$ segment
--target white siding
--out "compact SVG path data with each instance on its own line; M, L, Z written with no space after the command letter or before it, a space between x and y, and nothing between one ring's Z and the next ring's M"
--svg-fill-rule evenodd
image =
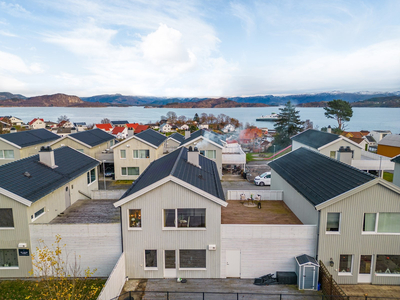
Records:
M295 256L306 254L311 256L315 256L316 247L317 229L316 225L227 225L223 224L221 227L222 246L221 257L221 278L225 278L226 260L226 250L241 250L241 278L255 278L270 273L274 273L277 271L295 271Z
M98 300L107 300L112 299L119 296L123 287L125 283L126 276L125 269L125 257L124 253L122 253L110 275L100 294L97 299Z

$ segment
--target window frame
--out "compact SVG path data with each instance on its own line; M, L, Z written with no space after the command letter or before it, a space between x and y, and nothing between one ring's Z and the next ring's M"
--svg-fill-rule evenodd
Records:
M45 206L43 207L35 212L34 212L32 216L31 214L31 222L33 222L40 218L41 217L46 213L46 208ZM36 216L36 214L40 212L41 210L42 212Z
M127 217L128 227L127 225L128 230L142 230L143 224L143 216L141 210L143 209L139 208L128 208L127 211ZM140 212L140 227L131 227L130 224L130 210L139 210Z
M352 254L340 254L339 259L338 276L353 276L353 275L352 271L353 273L354 263L354 255ZM350 256L351 260L350 266L350 270L349 272L345 271L347 272L341 272L340 269L340 257L345 255Z
M178 270L184 270L191 271L189 270L196 271L203 270L207 270L207 250L205 249L178 249L178 261L179 267L178 265ZM192 268L185 267L181 267L181 251L204 251L205 255L205 267L190 267Z
M140 168L138 167L130 167L124 166L126 167L121 167L121 176L139 176L140 174ZM129 174L129 169L134 169L137 168L138 170L138 174ZM125 169L125 174L123 174L123 169Z
M148 149L135 149L132 151L133 159L150 159L150 150ZM141 151L145 151L145 157L140 157L140 153ZM137 155L137 157L135 157L135 152ZM149 155L146 155L147 154Z
M187 231L194 230L207 230L207 209L205 208L163 208L162 211L162 230L189 230ZM205 213L205 227L179 227L178 224L178 209L204 209ZM166 227L165 224L165 210L174 210L175 212L175 220L174 222L175 226L173 227Z
M144 265L144 270L158 270L158 253L157 249L145 249L144 252L144 262L143 267ZM155 254L156 262L156 267L147 267L146 264L146 251L155 251L156 255Z
M19 269L19 260L18 249L13 248L11 249L4 248L0 248L0 252L2 250L15 250L16 252L16 256L17 266L0 266L0 270L14 270Z
M370 212L365 212L363 213L362 226L362 230L361 234L364 235L400 235L400 232L396 233L384 232L380 232L378 231L379 225L379 217L381 213L390 213L399 214L399 218L400 216L400 212L376 212L368 213ZM374 214L376 215L375 220L375 226L374 231L364 231L364 226L365 214Z
M341 226L342 220L341 222L342 214L341 212L327 212L326 216L325 233L328 234L340 234L341 230ZM329 231L327 230L328 224L328 214L339 214L339 222L338 231Z
M4 150L0 150L1 156L0 154L0 159L9 160L14 160L15 158L15 154L13 149L2 149ZM12 158L9 158L5 157L5 151L12 151Z
M96 168L94 168L90 170L87 173L87 185L89 186L93 184L93 183L97 181L96 170ZM92 176L91 172L94 171L94 179L92 182Z
M400 255L396 255L386 254L385 255L381 254L377 254L376 256L375 254L375 266L373 270L374 275L379 276L386 277L390 276L391 277L400 277L400 272L398 273L386 273L386 271L381 273L377 273L376 270L378 263L378 256L390 257L391 256L400 256ZM387 269L389 269L388 267Z
M120 154L119 152L120 156L120 159L126 159L126 149L120 149ZM123 152L125 157L122 157L122 154Z
M217 159L216 150L209 150L203 149L205 150L199 150L200 155L201 155L207 158L212 160L216 160ZM209 152L212 152L216 155L212 155L216 157L212 158L209 158L208 155Z
M11 210L12 224L12 226L10 226L4 227L0 226L0 230L11 230L15 229L15 225L13 213L13 209L11 208L0 208L0 210Z

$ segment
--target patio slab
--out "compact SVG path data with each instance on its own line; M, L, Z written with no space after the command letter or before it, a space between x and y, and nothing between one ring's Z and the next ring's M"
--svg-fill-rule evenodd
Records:
M360 284L356 285L340 285L340 286L347 296L359 296L359 297L363 296L363 300L366 293L368 297L381 297L396 298L400 299L400 286L390 285L391 286L386 285L382 285ZM383 300L382 298L378 300Z

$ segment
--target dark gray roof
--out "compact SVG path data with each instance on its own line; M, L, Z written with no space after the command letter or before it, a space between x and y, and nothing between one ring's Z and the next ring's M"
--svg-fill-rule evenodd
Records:
M121 120L123 121L119 120L117 121L110 121L111 124L116 125L122 125L130 123L126 120Z
M74 126L85 126L86 124L86 122L78 122L74 123Z
M365 137L368 141L372 143L376 143L376 140L371 136L367 136L369 135L365 136Z
M395 156L393 159L390 160L395 163L399 163L400 165L400 155Z
M295 141L311 147L317 149L321 147L338 139L339 135L334 134L321 131L312 129L309 129L291 138Z
M135 135L137 137L157 147L159 147L167 138L166 136L152 129L148 129L146 130L141 132Z
M158 159L152 162L149 166L138 178L121 198L122 199L141 190L142 189L170 175L182 180L193 186L202 190L220 199L225 201L224 195L221 184L217 167L215 162L200 155L199 156L199 164L201 168L195 166L187 162L187 148L182 147L169 154Z
M92 147L106 142L114 139L116 138L112 135L100 129L96 128L95 129L84 131L79 132L72 134L68 135Z
M34 145L42 143L50 142L55 140L60 139L60 136L45 129L37 129L35 130L22 131L13 133L5 134L0 135L0 138L4 139L8 141L21 147L25 147Z
M178 133L174 133L168 137L171 138L181 143L185 140L185 138L182 134Z
M182 145L189 143L199 137L202 136L206 139L207 139L216 143L222 147L223 147L223 145L221 141L222 136L213 132L214 131L209 131L202 129L201 129L197 131L193 133L192 133L190 137L181 142L181 146Z
M400 135L396 134L389 134L382 138L382 140L377 144L382 145L394 147L400 147Z
M309 263L311 263L318 266L319 265L316 259L315 258L305 254L301 255L296 257L296 258L299 264L299 265L303 265Z
M309 202L315 206L357 187L374 179L375 176L328 157L317 152L304 148L300 148L287 154L276 160L269 163L269 166L276 172L295 189L306 198Z
M73 179L85 173L99 164L98 161L80 152L69 147L61 147L54 150L55 163L58 167L53 169L39 162L39 154L0 166L0 187L33 202L37 201L46 195L57 189ZM30 177L24 175L25 171L29 173Z

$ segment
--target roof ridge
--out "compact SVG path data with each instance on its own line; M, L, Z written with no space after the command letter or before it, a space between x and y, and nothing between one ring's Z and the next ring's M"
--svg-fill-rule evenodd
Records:
M182 147L179 151L178 157L176 158L173 166L171 170L170 175L174 176L173 175L173 173L174 173L176 169L180 158L181 158L182 154L182 152L187 148Z

